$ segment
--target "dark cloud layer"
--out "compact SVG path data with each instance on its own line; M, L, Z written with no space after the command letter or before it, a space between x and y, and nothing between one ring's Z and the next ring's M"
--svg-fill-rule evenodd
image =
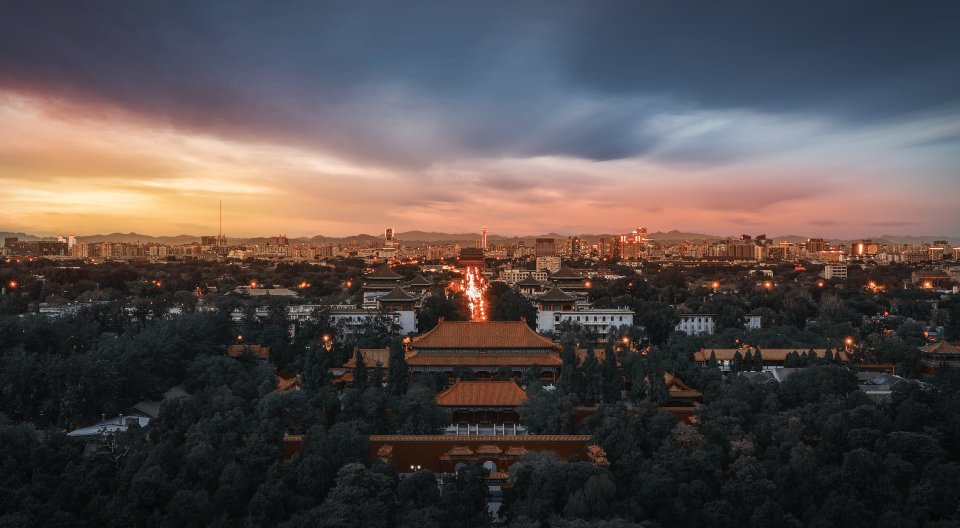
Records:
M960 4L952 1L680 2L671 0L640 2L519 2L494 5L477 1L417 2L91 1L7 1L0 4L0 87L126 110L148 118L200 131L318 147L354 159L415 167L457 158L560 155L606 160L643 155L659 147L664 139L648 130L651 120L665 113L694 110L738 110L829 119L857 126L955 107L960 101ZM678 158L726 159L731 155L710 136L670 151Z

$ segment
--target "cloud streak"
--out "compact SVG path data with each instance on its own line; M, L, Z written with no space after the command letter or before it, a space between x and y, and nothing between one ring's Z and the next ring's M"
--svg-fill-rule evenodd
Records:
M171 210L201 226L212 195L222 195L245 211L233 224L248 234L266 228L286 232L348 234L387 222L408 228L473 230L482 222L504 233L532 233L562 225L578 231L619 231L640 222L670 228L739 232L738 222L789 231L818 228L849 236L884 221L888 210L916 220L902 229L939 231L960 223L948 197L960 195L955 139L960 133L960 38L955 30L960 10L954 2L867 2L721 6L713 2L521 2L499 7L478 3L291 2L280 5L227 2L35 2L15 0L0 5L0 118L0 181L49 194L15 194L0 223L44 231L72 228L58 207L80 212L84 191L101 213L78 216L74 229L104 230L111 221L157 228L156 218ZM110 191L143 196L142 215L122 215L107 204ZM824 215L843 219L826 225Z

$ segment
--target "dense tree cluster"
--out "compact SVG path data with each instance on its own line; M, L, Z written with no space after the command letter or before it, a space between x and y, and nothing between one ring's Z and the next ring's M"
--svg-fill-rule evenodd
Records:
M330 269L307 265L172 263L152 267L130 264L66 267L39 261L1 267L4 280L18 280L24 287L0 300L0 526L383 526L488 526L494 522L487 512L486 469L473 463L446 477L423 471L401 478L394 467L371 461L368 434L436 434L450 421L433 396L449 382L444 376L424 376L410 381L398 330L389 316L374 317L353 336L345 336L322 309L312 321L290 327L282 299L251 299L221 294L251 280L288 286L307 281L311 299L356 300L361 262L340 261ZM878 280L883 291L864 291L859 270L846 282L819 282L812 273L781 266L772 284L729 268L686 270L649 268L615 281L596 280L589 295L597 306L627 306L636 311L638 324L602 341L576 325L563 325L554 337L563 345L561 374L555 387L543 387L534 369L523 381L529 395L520 412L532 433L587 433L606 453L610 466L596 465L585 455L567 460L532 452L510 468L499 521L513 527L802 526L960 526L960 375L954 372L899 386L891 400L870 399L857 388L854 370L836 363L847 336L857 344L848 351L864 360L898 363L898 373L917 374L926 321L943 324L950 339L960 336L960 303L920 290L898 288L910 269L891 265ZM190 396L166 401L149 428L87 442L66 437L64 431L124 412L139 400L158 400L168 388L182 383ZM681 423L659 407L669 399L663 375L670 372L705 394L695 424ZM758 370L767 348L796 348L786 366L802 367L782 383L754 384L736 371ZM491 319L535 321L536 309L512 289L494 282L489 296ZM390 365L356 363L353 386L337 391L328 369L359 358L356 347L390 349ZM732 374L694 364L690 356L701 348L732 348L751 344L752 348L735 359ZM718 332L713 335L689 336L673 331L679 311L716 313ZM465 318L462 297L438 292L429 297L420 317ZM57 320L29 314L38 302L102 301ZM261 343L271 348L271 363L225 357L228 344ZM276 369L300 372L301 391L277 392ZM218 309L209 313L194 313L198 285ZM294 457L284 456L284 435L302 436L302 450ZM762 328L744 330L746 315L759 315ZM828 357L813 357L811 348L829 348ZM236 308L243 314L238 325L228 317ZM418 270L398 269L409 279ZM183 314L168 314L178 302ZM714 278L723 288L703 285Z
M927 387L912 385L898 392L890 403L877 403L861 393L850 370L834 365L820 365L799 371L780 385L756 386L738 375L725 379L706 368L697 384L713 384L696 426L680 423L671 415L658 410L652 397L600 404L596 415L578 424L572 419L578 396L560 391L534 393L527 405L539 433L588 433L606 452L611 463L607 470L584 461L560 461L543 456L533 457L510 469L514 484L506 493L504 509L512 526L564 526L571 522L648 526L959 526L960 494L960 375L952 373L935 380Z

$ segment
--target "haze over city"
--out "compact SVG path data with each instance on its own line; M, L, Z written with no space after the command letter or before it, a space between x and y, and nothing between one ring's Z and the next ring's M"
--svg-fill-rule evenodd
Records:
M153 235L210 234L216 228L218 199L231 235L347 236L393 224L401 230L476 232L484 224L505 235L620 233L641 221L659 228L723 235L745 232L851 238L882 235L960 235L960 156L960 79L956 4L877 2L723 5L712 2L582 3L530 2L499 6L468 2L383 4L370 2L265 4L221 2L10 2L0 5L0 231L85 234L135 231Z

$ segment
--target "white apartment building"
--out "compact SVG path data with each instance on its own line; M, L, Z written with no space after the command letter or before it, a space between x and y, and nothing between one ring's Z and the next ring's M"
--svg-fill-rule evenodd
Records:
M562 322L576 323L600 336L604 336L621 326L632 326L634 322L634 312L626 308L576 308L572 310L566 310L556 311L542 310L538 312L538 321L537 328L538 332L554 331Z
M847 266L844 264L826 264L820 275L825 279L840 279L844 280L847 279Z
M690 335L705 334L713 334L715 327L715 316L712 314L680 314L680 321L675 327L675 331L681 331Z
M505 269L500 272L500 279L506 283L512 285L525 279L530 276L542 283L546 283L548 276L548 272L540 270L536 271L517 269Z
M715 314L680 314L680 321L675 327L675 331L681 331L690 335L707 334L713 334L715 331ZM757 315L746 315L744 318L744 328L748 330L761 328L761 316Z

